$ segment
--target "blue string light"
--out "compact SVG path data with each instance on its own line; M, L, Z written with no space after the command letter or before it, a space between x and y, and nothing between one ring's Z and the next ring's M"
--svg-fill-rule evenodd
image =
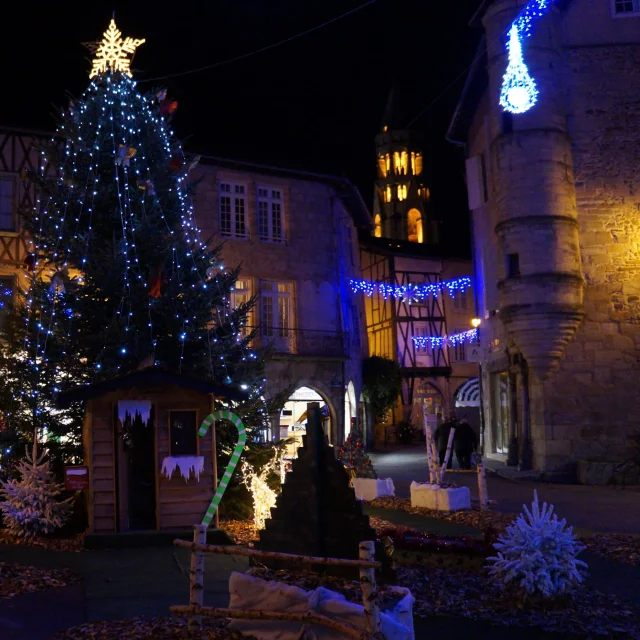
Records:
M475 342L478 338L478 329L473 329L468 331L448 336L412 336L412 339L416 348L423 349L441 347L446 344L459 345L469 342Z
M537 101L539 92L534 79L530 74L523 57L523 40L531 35L533 22L547 12L555 0L531 0L510 26L507 45L508 57L508 65L503 78L500 96L500 104L504 110L514 114L524 113L533 107Z
M431 296L437 297L444 291L448 292L454 298L457 292L464 293L466 289L471 287L472 282L470 277L462 277L457 279L427 284L417 285L418 284L396 285L384 283L377 283L359 279L350 279L350 284L353 293L363 292L369 297L373 296L377 291L385 300L390 297L404 299L411 301L416 301L423 300Z

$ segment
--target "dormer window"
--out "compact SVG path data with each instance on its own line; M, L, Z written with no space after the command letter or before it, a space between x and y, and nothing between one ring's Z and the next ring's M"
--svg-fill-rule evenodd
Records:
M640 0L612 0L613 17L625 17L640 16Z

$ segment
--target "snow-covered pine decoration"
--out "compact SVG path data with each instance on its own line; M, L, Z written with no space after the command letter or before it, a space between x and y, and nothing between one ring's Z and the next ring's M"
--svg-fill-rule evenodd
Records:
M491 564L488 568L492 576L507 586L515 586L520 592L523 600L538 596L545 598L551 598L563 595L583 581L587 564L575 557L585 548L577 542L571 527L566 528L566 519L560 520L553 512L554 507L543 503L541 510L538 501L537 491L535 491L531 511L523 504L524 513L500 535L494 546L498 552L497 556L486 558Z
M32 537L36 535L49 534L62 526L70 514L72 497L62 501L56 500L64 486L56 483L50 469L50 461L44 461L45 453L38 457L35 453L31 456L27 450L26 459L18 462L18 470L21 476L19 480L0 481L0 497L5 498L0 504L6 530L9 534L19 537Z

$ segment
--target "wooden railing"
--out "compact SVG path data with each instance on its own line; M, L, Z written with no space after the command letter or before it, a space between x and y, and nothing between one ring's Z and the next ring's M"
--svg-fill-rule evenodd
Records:
M297 621L305 623L322 625L342 633L345 637L360 640L376 640L381 637L379 596L377 590L375 575L375 570L381 568L381 563L375 560L375 544L372 540L359 543L359 560L305 556L277 552L263 551L242 547L206 544L206 526L196 525L194 529L194 542L175 540L173 545L191 550L190 587L190 605L177 605L169 607L172 613L192 615L194 624L201 624L201 616L225 617L235 619L278 620ZM358 567L363 598L365 631L350 624L338 621L314 612L296 613L270 611L253 609L247 610L210 607L203 606L204 588L204 553L213 553L244 556L258 559L287 560L306 565Z

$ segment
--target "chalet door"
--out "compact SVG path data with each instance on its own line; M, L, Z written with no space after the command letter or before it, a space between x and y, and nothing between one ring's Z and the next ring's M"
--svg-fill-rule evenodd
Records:
M156 513L155 445L155 434L154 413L152 409L150 417L146 424L136 417L131 428L131 447L127 453L128 471L128 504L129 528L141 530L157 528Z

